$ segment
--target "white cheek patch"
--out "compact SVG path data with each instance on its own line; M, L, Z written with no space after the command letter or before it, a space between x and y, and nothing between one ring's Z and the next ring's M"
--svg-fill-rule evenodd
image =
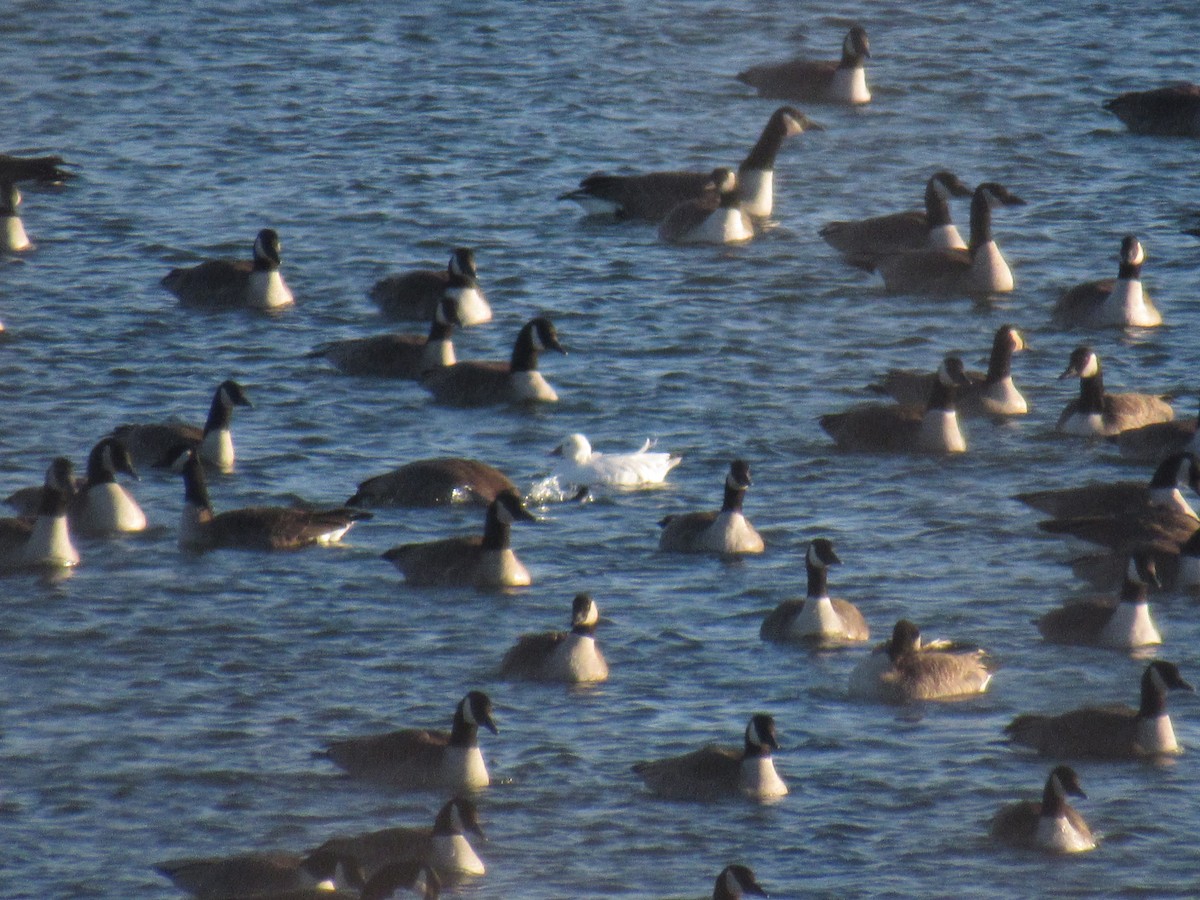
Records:
M590 626L597 624L599 617L598 608L595 602L593 600L589 605L588 610L582 621L584 625Z
M1087 356L1087 361L1080 371L1080 378L1086 378L1094 377L1099 371L1099 363L1097 355L1092 353Z

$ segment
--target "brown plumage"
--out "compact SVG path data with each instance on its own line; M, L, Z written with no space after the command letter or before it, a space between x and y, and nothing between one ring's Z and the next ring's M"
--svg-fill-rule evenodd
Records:
M1118 117L1132 133L1138 134L1164 136L1200 137L1200 86L1187 81L1150 90L1125 93L1104 103L1104 108Z
M1182 677L1174 664L1157 660L1148 665L1141 679L1141 703L1138 709L1120 704L1081 708L1058 715L1024 714L1018 716L1004 729L1010 740L1033 748L1043 755L1061 758L1088 758L1127 759L1179 752L1172 727L1166 713L1166 697L1169 690L1195 690Z
M1058 766L1048 776L1041 801L1021 801L1007 805L996 814L991 823L990 834L994 839L1019 847L1057 852L1082 852L1095 848L1095 842L1090 829L1082 817L1067 801L1067 794L1086 798L1074 770L1066 766Z
M340 340L323 343L306 355L311 358L323 357L344 373L350 375L418 380L427 372L445 365L453 365L456 360L451 339L454 326L460 324L455 299L445 296L437 306L428 335L384 334L364 338Z
M797 59L782 63L757 65L737 74L736 79L756 89L760 97L766 98L828 103L859 104L869 102L870 96L861 72L865 59L870 57L869 41L865 29L855 24L844 37L841 60L820 61ZM861 84L856 91L853 82L857 73Z
M1079 397L1065 405L1056 427L1059 432L1092 437L1116 435L1123 431L1153 423L1171 421L1175 412L1162 396L1139 393L1110 393L1105 390L1099 357L1089 346L1079 346L1072 352L1066 368L1059 378L1078 377L1080 384Z
M566 351L559 341L556 329L548 318L538 317L525 324L518 333L509 362L477 361L461 362L425 373L421 383L433 396L435 402L447 405L468 407L511 403L556 402L558 395L537 369L541 350L550 349L565 355Z
M382 279L373 286L369 294L386 318L427 322L434 318L439 304L444 297L452 297L458 305L459 324L463 326L481 324L492 319L492 312L479 284L474 253L470 248L458 247L452 253L446 268L442 270L416 270Z
M1187 419L1158 422L1125 430L1110 438L1116 445L1123 458L1144 462L1156 463L1171 454L1187 450L1200 450L1200 443L1195 442L1200 416Z
M51 184L58 184L75 177L75 173L63 168L67 163L59 156L23 157L0 153L0 183L9 182L35 181Z
M319 850L305 855L283 851L266 851L226 857L188 858L165 861L154 865L155 869L179 888L202 900L225 900L240 896L258 897L272 893L305 890L327 880L349 886L362 886L361 871L353 859L331 851Z
M502 491L518 492L511 480L496 468L477 460L465 458L443 457L410 462L391 471L368 479L359 484L357 492L347 501L347 506L360 507L393 506L437 506L455 503L490 504Z
M1186 489L1191 493L1200 493L1200 460L1189 452L1174 453L1158 464L1148 484L1135 482L1091 483L1079 487L1046 490L1017 494L1013 498L1056 519L1139 514L1151 507L1170 508L1186 513L1190 508L1181 492Z
M822 537L810 542L806 555L807 590L806 599L784 601L765 618L760 628L760 637L764 640L783 642L797 641L836 646L847 643L869 640L869 628L861 612L847 600L828 597L828 566L841 564L831 541Z

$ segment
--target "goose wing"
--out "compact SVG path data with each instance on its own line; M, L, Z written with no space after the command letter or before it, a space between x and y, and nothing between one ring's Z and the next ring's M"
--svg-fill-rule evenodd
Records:
M760 97L770 99L809 101L818 101L822 100L838 66L836 61L792 59L786 62L754 66L737 74L737 80L756 89Z
M606 201L616 208L620 217L640 219L655 222L662 221L678 204L705 195L711 174L704 172L682 171L661 171L636 175L611 175L604 173L595 173L582 180L578 191L563 196L574 199L573 194L579 194Z
M511 370L509 362L465 362L426 373L420 383L433 394L434 402L454 406L479 406L507 402L511 397Z
M322 754L351 775L366 777L404 778L406 771L411 769L415 774L437 771L449 741L449 732L436 730L404 729L382 734L347 739L330 743Z
M384 558L393 563L402 572L409 583L417 585L473 585L476 565L481 551L482 536L472 535L424 543L414 543L397 546L384 553Z
M924 411L915 407L881 404L862 404L840 413L827 414L820 417L819 424L834 440L840 449L855 451L901 451L913 449Z
M684 755L635 764L632 770L641 777L651 791L662 796L678 799L706 799L737 792L743 754L741 750L731 747L710 745Z

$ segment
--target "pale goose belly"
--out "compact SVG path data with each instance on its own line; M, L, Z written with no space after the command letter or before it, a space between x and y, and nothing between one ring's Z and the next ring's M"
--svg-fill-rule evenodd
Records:
M81 533L100 534L139 532L147 528L147 519L141 508L118 483L95 484L87 490L85 502L77 511L73 511L73 524Z
M250 273L247 288L247 304L252 307L263 309L276 309L294 304L294 298L278 270L254 271Z

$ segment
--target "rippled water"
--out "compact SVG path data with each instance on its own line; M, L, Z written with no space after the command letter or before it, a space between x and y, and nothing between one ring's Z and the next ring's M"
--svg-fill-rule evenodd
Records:
M470 686L494 697L502 734L483 739L497 785L482 798L489 875L459 892L469 897L702 896L727 861L748 862L773 896L1168 896L1195 892L1199 785L1192 752L1170 766L1081 764L1085 813L1104 840L1082 859L1052 860L995 849L984 836L999 803L1038 792L1048 766L1003 746L1000 729L1016 712L1135 698L1142 662L1108 652L1043 646L1029 620L1076 589L1059 543L1036 535L1036 515L1007 498L1017 490L1144 475L1113 463L1111 452L1050 433L1074 385L1054 380L1080 336L1050 329L1047 312L1062 286L1112 272L1121 234L1136 231L1149 252L1145 278L1169 325L1151 333L1093 335L1111 385L1178 392L1181 416L1195 409L1197 242L1178 231L1195 206L1196 142L1131 137L1099 107L1106 96L1186 76L1200 28L1191 0L1158 4L1148 13L1100 2L871 4L803 9L784 3L424 4L65 3L12 1L1 18L7 152L62 152L81 174L63 189L27 189L24 218L37 252L0 264L0 315L8 329L0 355L0 472L7 489L39 481L49 457L65 452L80 462L97 436L122 420L202 416L215 383L236 376L256 403L235 418L238 470L210 486L218 508L297 499L341 503L359 480L415 457L476 455L533 484L562 435L581 430L602 450L632 449L648 435L686 458L668 489L546 509L513 537L536 585L513 596L408 588L378 554L395 543L479 528L479 511L382 511L338 548L291 554L181 556L174 542L181 490L175 478L148 472L134 489L157 527L137 540L80 544L85 563L65 581L5 577L0 649L0 815L7 841L0 896L176 896L148 865L166 857L312 845L333 834L430 821L441 797L386 792L345 780L310 754L327 739L408 724L439 725ZM873 104L862 110L805 108L829 130L792 139L778 159L776 225L746 248L668 248L645 225L591 223L554 197L591 171L737 163L773 109L731 78L740 68L794 52L832 57L852 20L871 32ZM460 358L506 357L517 328L537 311L552 315L572 353L543 365L563 402L538 412L439 410L417 386L342 377L303 354L320 340L386 331L365 292L381 275L444 259L457 244L473 245L497 319L457 337ZM916 206L928 173L944 166L970 181L1000 180L1029 202L995 220L1019 288L995 305L885 297L875 277L843 267L815 233L824 221ZM898 617L991 648L1000 666L990 694L972 702L901 711L847 702L844 682L861 651L811 655L759 643L761 615L804 588L803 549L817 534L833 537L846 564L833 572L834 593L856 601L880 638ZM979 362L1002 321L1020 325L1032 346L1015 364L1034 411L1019 424L969 423L970 454L953 460L839 456L814 420L865 396L863 386L889 366L930 367L949 349ZM718 739L735 742L754 710L777 716L791 795L775 806L666 804L646 796L628 764ZM277 317L187 312L157 286L165 270L213 254L243 255L261 226L278 228L297 308ZM562 625L573 593L586 588L599 600L612 680L590 692L501 683L493 668L517 633ZM766 555L740 564L656 555L656 521L668 512L716 506L728 460L742 455L755 471L746 511L768 540ZM1172 596L1157 606L1166 657L1200 678L1195 603ZM1200 746L1196 701L1174 702L1180 741Z

